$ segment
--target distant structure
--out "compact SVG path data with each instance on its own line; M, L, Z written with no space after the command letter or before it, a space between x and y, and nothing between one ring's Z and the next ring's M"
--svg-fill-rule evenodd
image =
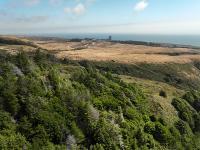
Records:
M109 36L108 39L108 41L112 41L112 36Z

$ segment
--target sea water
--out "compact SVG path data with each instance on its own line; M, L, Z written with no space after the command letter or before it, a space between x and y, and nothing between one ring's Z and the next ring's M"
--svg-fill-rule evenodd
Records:
M63 34L46 34L42 36L46 36L55 37L61 38L70 39L76 39L74 38L81 39L89 38L100 39L108 39L109 36L112 36L112 40L129 41L142 41L147 42L164 43L176 44L185 45L189 45L196 46L200 47L200 35L160 35L146 34L148 35L142 34L110 34L112 33L104 34L94 34L96 33L90 34L77 34L79 33L73 34L65 34L61 33Z

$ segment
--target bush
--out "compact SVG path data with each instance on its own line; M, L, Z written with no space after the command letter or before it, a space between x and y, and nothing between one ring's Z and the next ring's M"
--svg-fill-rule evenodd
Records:
M166 98L167 97L167 93L165 91L161 90L159 93L159 96Z
M181 135L185 134L190 135L192 135L192 132L188 124L185 122L181 120L179 120L175 125L175 126L179 131L181 134Z
M156 123L155 126L155 132L153 134L154 138L161 143L165 144L169 142L170 136L168 129L166 127L159 123Z
M149 134L145 134L142 130L143 129L139 129L136 135L137 139L137 144L140 149L151 149L155 147L155 144L153 136Z
M194 109L183 99L179 99L175 98L177 99L173 99L172 104L177 110L179 113L179 117L183 120L187 122L188 122L188 123L193 130L195 127L195 121L193 117L196 113Z
M22 72L26 74L30 72L30 67L31 69L30 64L30 60L27 54L23 51L22 51L18 53L16 57L16 63L18 67L22 70Z
M134 108L128 107L130 108L127 108L125 113L124 114L125 117L130 120L137 120L138 121L142 119L142 117L140 113L137 113L139 112L135 109L137 108L132 107Z
M196 91L189 91L191 92L187 92L183 97L183 99L185 99L195 110L199 112L200 110L200 93Z
M147 122L144 127L144 130L145 132L153 135L155 131L155 124L151 122Z
M103 144L105 149L117 149L115 148L119 149L120 141L119 137L120 133L120 131L118 127L114 125L113 125L105 120L105 118L104 120L103 118L99 120L97 125L95 129L94 136L95 137L93 137L96 143L100 143Z
M28 149L30 145L29 144L26 140L25 137L24 138L21 134L9 133L8 131L8 133L4 135L2 134L0 134L0 149L3 150L7 150L11 149L15 150Z

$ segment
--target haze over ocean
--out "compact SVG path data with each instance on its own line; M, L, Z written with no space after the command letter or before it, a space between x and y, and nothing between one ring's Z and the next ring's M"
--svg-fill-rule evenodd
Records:
M75 33L67 34L63 34L59 33L61 34L34 34L32 35L40 36L55 37L69 39L79 38L82 39L86 38L103 39L107 39L109 35L111 35L113 40L130 41L128 40L135 41L153 42L158 43L163 43L178 44L185 45L200 46L200 35L165 35L141 34L114 34L108 33L102 34L96 33L86 34L80 33L82 34Z

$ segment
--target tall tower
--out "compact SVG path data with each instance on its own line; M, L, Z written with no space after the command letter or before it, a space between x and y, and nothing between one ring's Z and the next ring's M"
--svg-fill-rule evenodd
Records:
M112 37L111 35L108 37L108 41L112 41Z

